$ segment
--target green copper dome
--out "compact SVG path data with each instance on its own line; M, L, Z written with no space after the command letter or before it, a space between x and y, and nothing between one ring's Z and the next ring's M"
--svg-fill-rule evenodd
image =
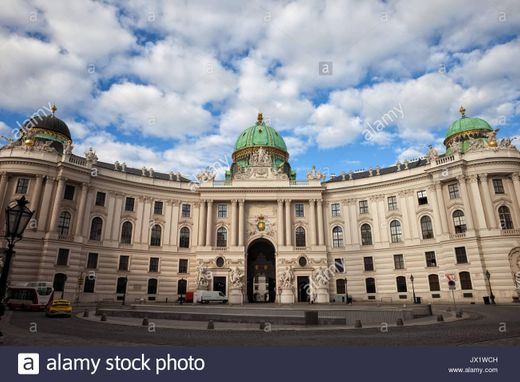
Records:
M238 138L233 149L236 151L246 148L259 146L276 148L287 153L287 147L281 135L273 128L267 125L263 121L261 114L259 114L257 123L243 131Z
M478 118L465 116L465 108L461 106L459 111L461 114L461 118L453 122L448 129L444 143L447 149L446 154L451 155L453 152L452 146L457 144L459 153L465 153L470 146L475 141L479 141L486 145L496 145L494 138L491 142L489 139L494 130L485 120Z
M467 117L464 115L465 109L461 108L462 117L452 123L448 129L446 136L446 139L454 135L465 132L476 130L482 130L493 131L493 128L489 124L489 123L482 119L473 117Z

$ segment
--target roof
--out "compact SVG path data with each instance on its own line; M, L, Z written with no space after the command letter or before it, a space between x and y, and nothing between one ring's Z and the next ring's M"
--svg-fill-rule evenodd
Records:
M254 125L244 130L239 136L235 144L234 149L236 151L244 148L257 146L272 147L276 148L285 152L287 152L287 147L283 138L277 131L260 120Z
M480 118L462 116L461 118L453 122L448 129L446 136L446 139L452 136L462 132L477 130L486 130L493 131L493 128L489 124L489 123L484 120Z
M54 132L59 133L72 140L69 128L65 122L51 114L42 116L41 115L37 115L29 119L24 125L24 127L39 128Z

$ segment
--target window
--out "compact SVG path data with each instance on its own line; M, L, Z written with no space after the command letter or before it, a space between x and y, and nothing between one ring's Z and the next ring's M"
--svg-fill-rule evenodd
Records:
M369 224L363 224L361 227L361 233L362 245L372 245L372 241L371 228Z
M429 267L436 267L437 265L436 260L436 256L434 251L427 251L429 252L425 252L426 266Z
M369 212L368 207L368 201L366 200L362 200L360 201L359 202L359 213L362 214L367 214Z
M302 203L295 203L295 216L298 217L304 217L304 204Z
M225 204L218 204L217 209L217 217L220 218L227 218L227 205Z
M191 205L189 204L184 204L186 203L182 204L182 217L185 218L189 218L191 215Z
M364 270L367 271L372 271L374 270L373 257L364 257Z
M420 221L421 224L422 236L423 239L431 239L434 237L432 223L431 218L428 216L423 216Z
M391 239L392 243L396 243L401 241L402 232L401 227L401 223L397 220L392 220L390 224Z
M468 262L467 256L466 252L465 247L457 247L455 248L456 260L457 264L469 263Z
M495 194L504 194L504 188L503 184L502 179L493 179L492 181Z
M472 288L472 284L471 277L469 272L464 271L459 273L459 276L461 288L463 290L471 290Z
M334 262L335 264L335 272L338 273L344 273L345 269L344 263L344 259L342 258L335 258Z
M336 280L336 293L339 294L343 294L343 296L346 292L345 284L345 280L343 279L340 279Z
M133 212L134 211L135 203L135 198L131 197L127 197L125 201L125 211L129 212Z
M17 183L16 190L16 194L26 194L28 191L29 179L27 178L19 178Z
M225 259L221 256L219 256L216 260L216 266L220 268L222 268L225 264Z
M59 215L58 222L58 233L60 237L64 237L68 236L71 222L71 215L68 211L64 211Z
M158 294L157 293L158 280L154 278L152 278L148 280L147 290L147 294L152 295Z
M430 274L428 277L430 291L440 291L440 287L439 276L436 274Z
M227 247L227 229L224 227L219 227L217 231L217 247Z
M85 279L83 292L86 293L94 293L95 289L95 282L96 280L94 276L92 275L88 275Z
M68 200L72 200L74 199L75 187L71 185L66 185L65 187L63 199Z
M179 246L182 248L189 248L190 236L190 231L188 227L183 227L182 229L181 227L180 233Z
M405 267L404 262L404 258L402 254L397 254L399 255L394 255L394 268L397 269L404 269Z
M296 243L296 247L304 247L306 246L305 229L301 226L296 228L295 233L296 238L295 243Z
M187 273L188 271L188 260L186 259L180 259L179 262L179 266L178 273Z
M69 251L70 253L69 249L60 248L58 252L57 261L56 260L56 265L62 266L66 266L68 265Z
M96 198L95 205L98 206L105 206L106 194L107 193L101 192L97 192L96 194Z
M118 269L120 271L128 271L129 269L129 256L123 255L121 257L120 255Z
M89 240L99 241L101 240L103 223L102 219L100 217L96 217L92 219L91 226L90 235Z
M67 275L63 273L57 273L54 275L53 286L55 292L63 292L65 287L65 284L67 279Z
M513 229L513 224L512 219L509 208L505 206L501 206L498 211L499 213L499 217L501 229Z
M163 202L161 201L155 201L154 204L154 214L158 215L162 215L163 213Z
M181 295L182 295L186 294L187 288L187 280L181 279L182 280L178 280L177 289L177 293Z
M417 192L418 203L419 205L423 205L428 204L427 195L427 194L425 190L422 190Z
M97 268L98 260L98 253L88 253L87 262L87 268L90 269L95 269Z
M400 293L402 293L407 292L407 288L406 279L404 276L398 276L396 279L397 292Z
M307 258L304 256L300 256L298 260L298 263L300 267L305 267L307 264Z
M161 244L161 238L162 230L160 225L157 224L152 227L151 231L150 246L160 246Z
M331 206L331 216L333 217L337 217L341 216L341 210L340 203L332 203Z
M366 293L376 293L376 289L375 280L374 278L367 278L365 279L366 289Z
M159 270L159 258L157 257L152 257L150 258L149 267L149 272L158 272Z
M121 243L124 244L131 244L133 227L132 223L128 221L126 221L122 224L121 237Z
M467 226L466 228L464 213L460 210L456 210L453 214L453 220L455 231L455 233L462 233L466 232Z
M342 227L338 226L335 226L332 231L333 241L333 246L334 248L338 248L343 247L343 231Z
M448 190L450 199L456 199L460 198L459 185L458 183L448 184Z
M397 210L397 200L396 196L391 196L387 198L388 204L388 211Z
M126 288L128 280L127 277L119 277L117 280L116 289L116 293L118 294L122 294L126 293Z

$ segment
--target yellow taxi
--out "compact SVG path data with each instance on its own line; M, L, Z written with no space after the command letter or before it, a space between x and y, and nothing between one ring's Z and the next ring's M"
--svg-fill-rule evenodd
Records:
M62 316L71 317L72 311L72 307L70 301L62 299L56 299L58 300L53 300L52 303L47 306L46 311L46 315L49 317Z

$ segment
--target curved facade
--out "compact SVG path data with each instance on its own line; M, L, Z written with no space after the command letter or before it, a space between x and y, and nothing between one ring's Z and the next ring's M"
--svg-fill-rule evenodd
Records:
M306 174L306 180L296 180L280 144L244 144L235 150L234 162L224 181L217 181L212 173L200 173L199 183L191 183L177 173L164 174L148 169L132 169L121 163L100 163L92 149L82 157L71 154L71 145L65 142L63 152L44 142L12 142L0 149L0 195L3 210L14 199L25 195L36 213L22 240L17 245L10 278L12 284L34 281L54 281L57 290L73 301L99 301L125 298L127 302L177 300L179 294L202 289L221 290L245 302L275 302L288 303L312 300L317 303L340 301L346 293L356 301L411 302L414 296L425 302L450 302L452 297L447 281L455 280L454 295L457 301L483 303L483 298L493 294L497 302L508 303L518 299L520 271L520 154L509 140L483 139L478 133L474 139L468 134L463 147L454 143L441 156L431 147L426 158L362 172L344 173L327 180L314 168ZM6 227L3 213L0 217L0 227Z

